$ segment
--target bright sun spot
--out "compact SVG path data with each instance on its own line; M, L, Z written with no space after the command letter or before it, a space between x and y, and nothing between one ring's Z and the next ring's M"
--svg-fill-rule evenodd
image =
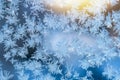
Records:
M53 10L54 11L58 12L62 12L72 9L79 9L77 10L90 9L92 11L99 11L103 9L104 9L105 5L108 0L48 0L48 1L44 3L46 3L48 8Z
M75 7L80 6L78 5L84 4L88 5L90 1L91 0L51 0L47 3L50 3L51 6L55 6L56 5L62 8L69 7L67 6Z

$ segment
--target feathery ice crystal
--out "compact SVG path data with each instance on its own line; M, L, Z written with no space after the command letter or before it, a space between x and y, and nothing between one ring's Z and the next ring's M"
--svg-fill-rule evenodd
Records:
M119 64L120 56L120 0L63 0L0 0L0 61L2 65L0 65L0 80L120 80L120 62Z

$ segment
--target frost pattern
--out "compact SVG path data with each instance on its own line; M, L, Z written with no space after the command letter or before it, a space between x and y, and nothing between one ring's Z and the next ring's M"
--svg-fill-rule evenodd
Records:
M115 59L116 57L120 58L120 0L93 0L89 1L90 6L85 4L84 7L82 2L79 8L76 6L71 6L71 8L66 10L62 9L59 11L50 6L54 5L53 0L0 0L0 45L2 46L0 50L0 60L3 65L0 65L0 80L94 80L98 79L94 77L95 73L92 69L99 68L103 70L101 74L104 78L98 80L120 80L119 74L120 76L119 68L112 67L109 63ZM4 69L7 63L12 64L14 73L11 73L12 71ZM47 4L44 3L47 2ZM104 67L104 69L101 68Z

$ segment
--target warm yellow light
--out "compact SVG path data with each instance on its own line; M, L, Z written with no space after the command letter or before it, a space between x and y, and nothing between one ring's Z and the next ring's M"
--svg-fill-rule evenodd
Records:
M46 2L48 8L51 9L56 12L64 12L71 9L83 10L84 9L91 9L92 11L96 10L100 10L101 7L102 9L103 3L107 0L47 0L50 2Z
M59 6L61 8L70 7L68 6L75 7L85 4L83 5L88 5L90 0L52 0L52 2L48 2L46 3L51 5L49 6Z

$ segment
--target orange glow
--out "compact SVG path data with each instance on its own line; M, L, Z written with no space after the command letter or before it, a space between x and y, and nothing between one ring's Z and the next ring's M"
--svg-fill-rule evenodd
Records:
M91 9L96 10L94 9L99 10L100 10L100 9L103 5L106 0L52 0L48 2L45 2L47 6L47 8L51 10L59 13L60 12L65 12L70 10L73 9L81 10L85 9L89 9L93 10Z

